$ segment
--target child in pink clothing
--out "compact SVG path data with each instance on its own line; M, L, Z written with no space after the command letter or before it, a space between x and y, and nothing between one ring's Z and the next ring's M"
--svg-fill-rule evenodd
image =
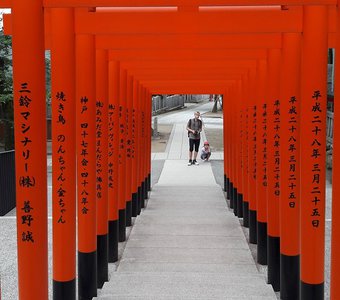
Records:
M205 161L209 161L209 159L211 155L211 151L210 146L207 140L206 142L205 140L204 145L201 150L201 159Z

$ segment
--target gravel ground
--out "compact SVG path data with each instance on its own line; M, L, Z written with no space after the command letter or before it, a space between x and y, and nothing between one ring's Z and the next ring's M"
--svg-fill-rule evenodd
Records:
M164 152L166 148L173 126L172 124L158 124L157 136L152 137L151 148L151 152L155 153Z

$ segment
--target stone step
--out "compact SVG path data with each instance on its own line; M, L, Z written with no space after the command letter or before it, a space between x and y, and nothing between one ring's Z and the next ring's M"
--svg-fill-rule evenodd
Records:
M143 217L139 217L135 219L135 224L163 224L184 225L186 224L191 225L199 225L197 224L205 225L203 224L210 225L219 225L217 224L228 226L233 223L239 223L236 218L232 215L233 216L227 216L228 212L225 212L219 215L215 215L214 217L207 215L202 214L202 215L187 216L179 215L172 215L172 216L161 214L157 214L143 213Z
M110 273L110 280L99 292L98 299L143 299L172 300L241 299L267 300L277 298L271 286L266 283L265 275L259 273L240 225L239 221L228 208L223 192L219 186L215 185L205 186L200 184L203 174L191 173L192 177L199 182L196 186L190 181L191 177L186 179L191 184L174 186L157 184L153 189L146 207L140 216L136 218L116 272ZM175 182L179 180L174 174L168 174L170 181ZM183 173L180 177L184 180ZM202 172L201 169L194 172Z
M164 235L130 234L129 241L125 247L138 248L182 248L184 252L186 248L203 249L250 249L247 243L243 237L237 237L219 236L215 235L211 236L198 236L178 235L176 236Z
M147 205L147 209L143 210L142 214L145 215L173 216L195 216L198 218L206 216L213 218L222 216L226 216L228 213L233 219L238 220L238 218L233 215L226 207L217 208L215 207L213 208L208 206L202 207L195 205L187 206L184 210L183 206L168 205L166 206L164 205L161 207L165 209L160 209L160 205L156 206L157 205ZM139 216L137 219L141 217Z
M194 236L192 235L202 236L206 235L215 236L242 236L243 232L239 223L233 222L229 226L216 224L189 224L185 225L179 224L156 224L158 225L150 224L139 224L132 229L132 235L138 234L159 235L187 235Z
M165 188L171 189L175 191L177 190L178 191L187 189L184 185L175 186L163 184L162 184L158 182L152 187L152 191L154 191ZM217 190L221 190L221 186L219 185L215 182L214 184L208 186L206 185L198 185L195 187L196 189L209 190L209 189L212 190L216 189ZM192 186L191 185L187 185L191 188L192 190ZM189 177L188 179L190 179Z
M177 272L169 273L161 273L157 272L149 273L125 273L117 272L112 274L110 281L106 283L98 295L98 299L103 299L100 297L112 297L109 299L119 299L136 297L142 299L166 299L167 297L171 299L230 299L233 297L238 300L241 297L249 299L253 299L253 297L259 297L271 299L276 299L276 296L271 286L266 283L263 275L251 275L237 276L224 273L217 274L211 273L181 273Z
M190 186L170 186L157 184L152 188L151 195L154 197L160 197L158 196L169 198L169 197L186 195L191 195L193 200L198 199L204 199L203 195L204 196L219 197L224 195L223 191L219 185L207 186L200 186L198 185L194 187Z
M196 263L162 262L144 262L132 260L133 261L125 261L120 263L119 268L119 272L181 272L192 272L215 273L225 273L238 275L251 274L259 274L255 264L243 264L237 263L233 264L227 263Z
M228 264L255 264L249 249L202 249L162 248L134 248L126 247L121 262L163 262L186 263L195 263L199 264L210 263L216 264L221 263Z
M163 200L152 199L152 201L148 201L147 208L154 209L162 209L175 208L179 210L186 210L190 211L193 210L193 215L196 208L197 209L205 209L213 211L214 210L218 211L219 210L223 210L227 211L228 210L227 203L222 201L195 201L189 200L189 201L183 197L180 199L178 199L178 201L162 199Z

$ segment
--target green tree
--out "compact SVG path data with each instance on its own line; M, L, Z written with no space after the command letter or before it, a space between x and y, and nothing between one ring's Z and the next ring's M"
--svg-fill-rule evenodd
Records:
M14 133L13 110L13 93L12 70L12 41L10 36L5 36L2 30L0 32L0 147L4 148L4 150L9 150L14 149Z

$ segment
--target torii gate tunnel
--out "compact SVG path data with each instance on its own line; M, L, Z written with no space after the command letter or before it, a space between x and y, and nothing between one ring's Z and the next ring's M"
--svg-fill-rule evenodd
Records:
M118 242L125 241L125 229L141 211L150 189L151 94L224 94L224 160L225 190L236 215L243 218L244 226L249 227L250 243L257 243L257 259L260 264L268 264L268 281L283 299L324 299L325 163L326 145L327 49L340 47L339 7L336 0L34 0L0 0L0 7L12 9L11 15L5 16L5 32L13 36L13 64L14 82L19 293L20 299L48 299L48 282L46 149L45 82L44 49L51 49L52 74L53 210L53 299L76 299L76 281L80 299L91 299L108 279L108 263L118 260ZM333 177L331 299L340 299L340 221L339 178ZM340 119L334 119L333 175L338 173L340 166L338 147ZM336 64L335 97L340 89L339 68ZM76 280L76 250L78 254L78 280ZM76 206L79 233L76 237Z

